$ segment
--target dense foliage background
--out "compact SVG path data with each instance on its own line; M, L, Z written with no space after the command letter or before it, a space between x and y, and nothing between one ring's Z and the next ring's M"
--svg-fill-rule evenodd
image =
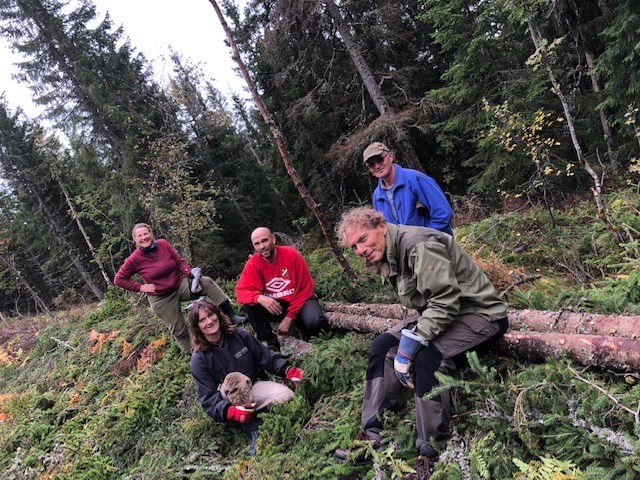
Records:
M358 287L344 275L313 214L308 210L273 144L269 129L252 104L222 97L190 61L174 54L173 82L165 89L155 82L150 65L109 17L100 18L89 0L0 0L0 34L25 56L19 76L45 111L42 118L29 118L0 99L0 470L8 478L263 478L278 470L280 478L396 478L410 463L413 425L410 409L394 414L375 468L359 470L336 465L329 459L334 448L347 445L356 431L368 337L335 332L317 341L313 352L299 359L309 378L295 401L265 415L258 460L243 460L244 438L206 418L195 403L187 363L141 300L109 287L115 272L131 250L130 229L136 222L145 222L231 292L250 249L249 234L258 224L271 227L283 242L298 246L308 259L322 300L394 301L390 291L358 269L359 262L348 257L357 272ZM370 141L382 140L395 150L401 164L422 169L437 180L450 197L456 213L455 234L515 308L571 309L615 313L639 313L640 153L640 3L634 0L545 0L255 1L242 12L230 1L220 2L247 69L282 136L297 174L331 225L347 206L368 203L374 183L359 158ZM492 356L470 361L450 383L456 393L456 441L443 459L436 478L639 478L638 439L638 377L588 369L580 372L564 358L536 364ZM142 365L122 364L129 348L150 346Z
M637 34L640 22L637 2L600 0L367 1L325 2L253 1L241 13L230 1L221 3L245 65L282 137L300 179L331 224L346 206L368 202L374 182L358 160L365 145L381 139L396 150L401 163L420 168L435 178L451 197L462 224L469 199L484 213L541 201L549 209L594 192L599 216L620 243L632 242L637 234L612 221L605 197L637 181L639 65ZM0 102L0 212L2 219L0 234L0 310L8 315L39 312L102 297L115 271L132 248L129 233L132 225L143 220L178 247L185 257L214 277L235 279L250 248L247 239L254 226L265 224L289 237L319 232L316 219L301 200L271 139L269 130L251 103L223 98L188 60L174 54L173 82L163 89L154 81L150 65L108 17L100 18L90 1L1 0L0 32L24 58L19 79L32 89L35 101L44 107L43 119L32 119Z

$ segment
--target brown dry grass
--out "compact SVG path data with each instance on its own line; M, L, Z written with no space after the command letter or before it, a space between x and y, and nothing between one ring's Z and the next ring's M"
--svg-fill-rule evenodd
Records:
M95 305L86 305L67 310L52 313L51 315L34 315L11 318L5 323L0 323L0 346L5 351L9 353L21 350L26 353L30 351L36 342L39 332L43 329L50 325L64 325L68 316L82 316L95 309Z

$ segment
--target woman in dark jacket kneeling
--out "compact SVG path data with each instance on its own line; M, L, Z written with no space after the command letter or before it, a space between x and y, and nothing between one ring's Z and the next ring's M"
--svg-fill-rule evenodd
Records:
M205 412L215 420L224 423L233 422L242 425L244 431L250 434L252 441L252 448L249 453L255 454L254 446L257 435L258 423L255 413L272 404L283 403L292 399L295 392L283 384L272 381L264 381L259 379L261 372L265 371L291 381L295 389L304 372L267 348L246 330L235 326L216 304L206 299L201 299L191 304L188 310L189 329L191 337L192 353L190 367L196 385L198 400ZM239 380L248 377L246 383Z

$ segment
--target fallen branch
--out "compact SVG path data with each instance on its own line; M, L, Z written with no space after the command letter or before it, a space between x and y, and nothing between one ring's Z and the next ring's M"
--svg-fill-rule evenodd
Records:
M502 291L500 293L500 297L504 298L506 295L508 293L515 288L526 283L532 282L542 277L540 276L542 275L537 274L535 275L526 276L513 283L506 288Z

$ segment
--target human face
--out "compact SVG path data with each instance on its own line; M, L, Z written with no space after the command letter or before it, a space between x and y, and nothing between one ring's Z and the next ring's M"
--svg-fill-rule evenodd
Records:
M384 224L373 228L357 225L346 229L346 233L345 238L349 247L353 250L355 254L364 258L370 263L378 263L384 258L386 250L386 240L387 226Z
M276 240L274 235L266 228L259 228L253 232L251 239L255 251L268 261L273 261L275 256L275 250Z
M133 237L137 247L142 247L146 248L150 246L154 240L153 235L147 227L140 227L135 229Z
M380 179L388 177L392 171L394 158L393 153L389 151L390 152L386 152L379 156L370 158L367 160L366 164L370 171L375 177Z
M205 308L200 308L198 313L199 317L198 327L201 331L207 340L213 341L217 341L221 338L220 322L218 317L215 312L211 312Z

